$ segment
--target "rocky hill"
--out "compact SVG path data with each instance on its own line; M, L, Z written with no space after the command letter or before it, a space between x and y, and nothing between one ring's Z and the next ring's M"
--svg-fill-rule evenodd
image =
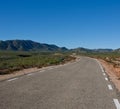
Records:
M80 47L79 48L71 49L71 51L81 53L92 53L90 52L94 53L92 52L102 53L109 52L113 52L113 49L91 49Z
M55 45L45 44L36 42L29 40L8 40L4 41L0 41L0 50L4 50L15 51L64 51L69 50L67 48L63 47L59 47Z
M113 51L120 52L120 48L116 49Z

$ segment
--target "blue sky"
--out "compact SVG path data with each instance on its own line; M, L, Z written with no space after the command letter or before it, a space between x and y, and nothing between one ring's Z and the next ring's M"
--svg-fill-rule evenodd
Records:
M43 43L54 44L58 45L59 46L64 46L70 48L82 47L91 48L119 48L120 46L120 1L118 0L0 0L0 40L21 39L27 39Z

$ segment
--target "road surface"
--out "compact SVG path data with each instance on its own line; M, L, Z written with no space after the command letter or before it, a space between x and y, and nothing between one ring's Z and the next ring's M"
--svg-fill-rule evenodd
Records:
M113 85L112 84L109 80L105 73L103 72L101 67L99 63L96 60L85 57L81 57L79 61L72 63L55 67L51 67L48 69L40 71L36 73L33 73L29 74L19 77L14 78L0 82L0 109L119 109L119 103L116 92Z

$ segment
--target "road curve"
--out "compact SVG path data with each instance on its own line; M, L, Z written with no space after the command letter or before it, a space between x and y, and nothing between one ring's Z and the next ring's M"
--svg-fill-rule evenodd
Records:
M114 102L114 98L118 97L117 96L115 91L109 89L108 84L110 85L111 84L109 81L105 80L105 78L101 69L100 66L96 60L84 57L81 57L79 61L61 66L49 69L39 72L14 78L6 81L0 82L0 109L117 109L117 107Z

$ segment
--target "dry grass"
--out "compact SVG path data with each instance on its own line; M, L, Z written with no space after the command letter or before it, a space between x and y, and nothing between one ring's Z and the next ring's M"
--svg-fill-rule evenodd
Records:
M38 52L39 53L35 52L0 52L0 75L8 74L18 70L20 70L28 68L33 68L35 67L40 68L52 65L56 65L64 63L71 60L74 60L75 58L69 55L70 54L60 53L51 53L47 52L49 53L45 52L42 53Z

